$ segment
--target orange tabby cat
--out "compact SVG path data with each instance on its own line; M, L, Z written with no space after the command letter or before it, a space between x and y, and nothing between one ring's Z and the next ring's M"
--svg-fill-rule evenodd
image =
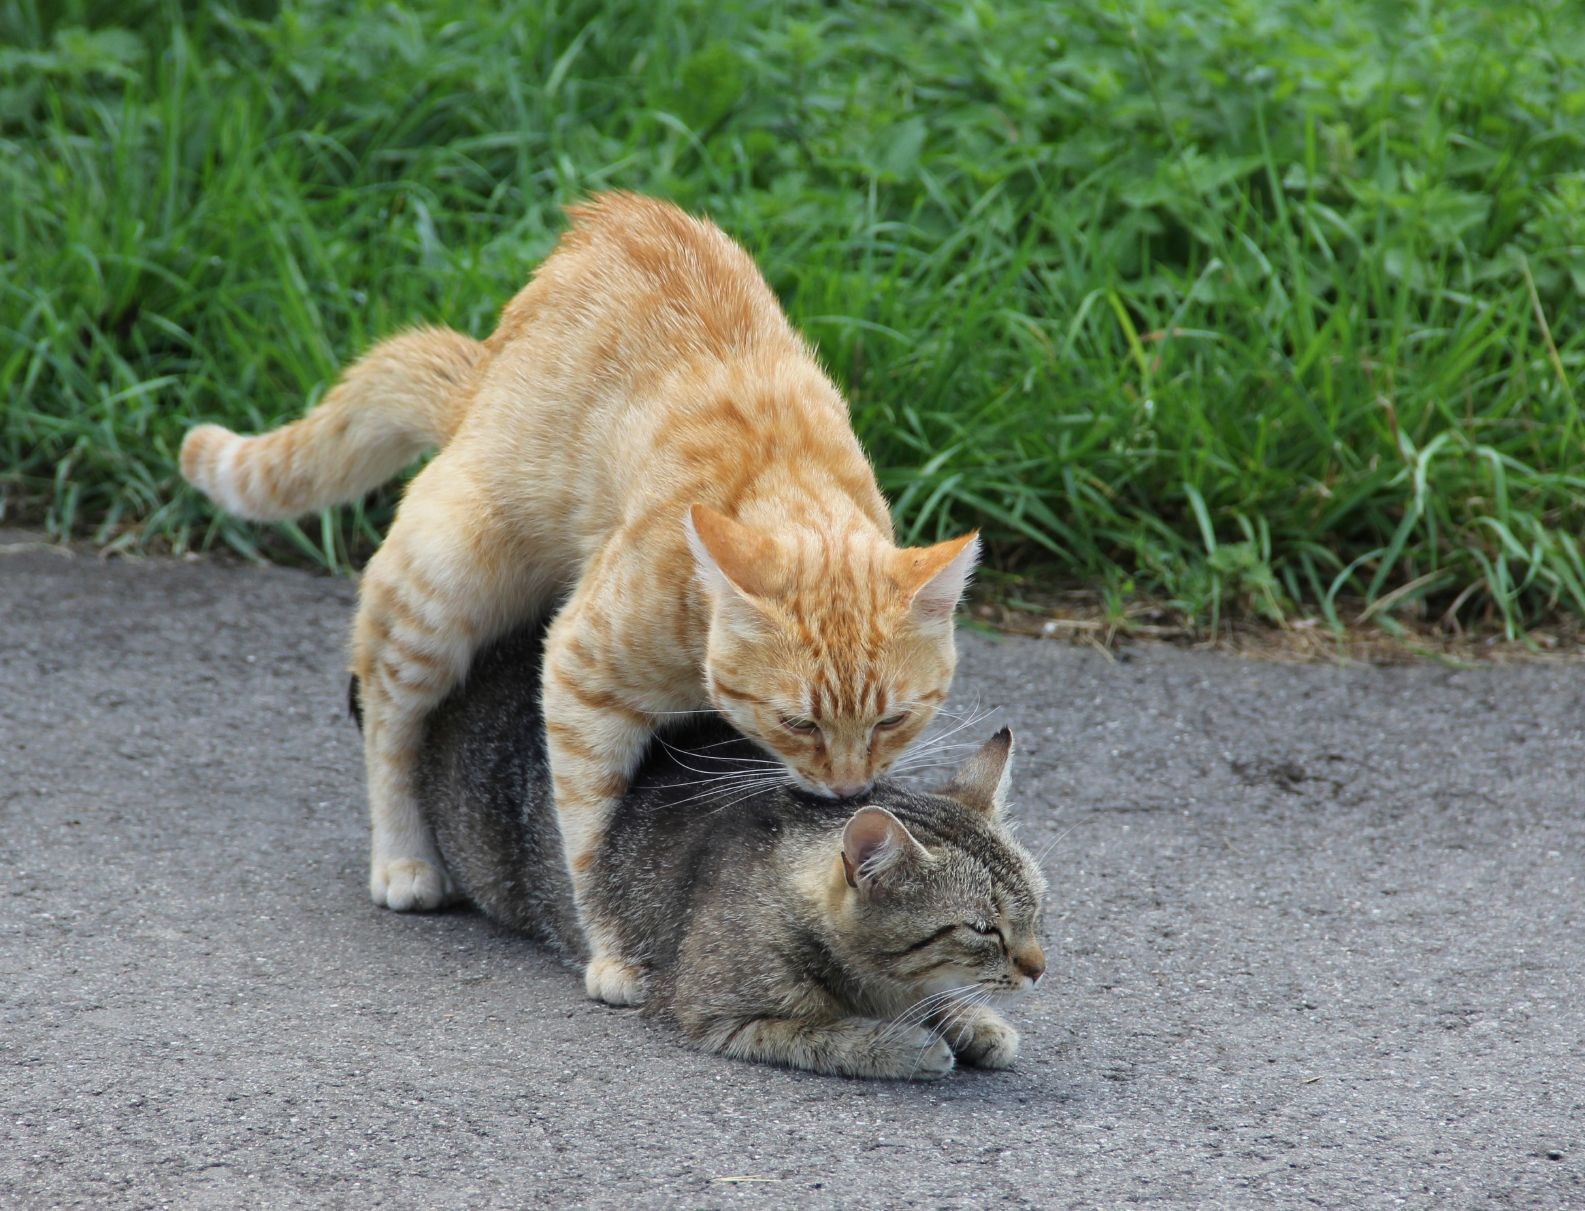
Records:
M644 956L615 953L612 928L586 894L584 871L654 732L679 715L713 707L782 763L798 785L837 798L862 793L925 726L946 694L955 664L951 616L978 553L974 534L918 550L895 547L888 510L851 427L846 406L745 252L714 226L653 199L610 193L569 211L574 224L482 344L447 330L416 329L375 346L303 420L251 439L208 424L189 432L180 454L184 476L233 513L262 520L294 516L363 494L432 444L443 449L411 482L387 538L363 573L351 662L362 687L372 831L371 896L394 910L435 908L452 888L413 798L415 749L424 717L462 677L479 645L561 601L547 640L543 693L554 795L575 895L592 956L585 978L591 997L628 1004L644 997Z

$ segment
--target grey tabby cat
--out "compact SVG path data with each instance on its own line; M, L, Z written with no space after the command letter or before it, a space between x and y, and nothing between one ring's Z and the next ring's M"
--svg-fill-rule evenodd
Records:
M1009 1066L1018 1052L1019 1034L990 1006L1039 983L1046 962L1037 938L1044 881L1030 855L1011 838L1002 817L1012 738L1005 729L965 762L940 795L917 794L883 782L858 806L804 795L784 785L702 781L701 771L760 770L753 747L715 720L695 726L651 757L621 805L591 871L602 919L622 923L621 953L641 958L655 975L644 1013L674 1023L693 1044L707 1051L832 1074L889 1078L941 1078L960 1061L992 1069ZM529 627L477 656L466 682L430 719L419 761L418 796L449 870L465 894L493 919L538 939L572 961L585 957L553 810L538 690L542 637Z

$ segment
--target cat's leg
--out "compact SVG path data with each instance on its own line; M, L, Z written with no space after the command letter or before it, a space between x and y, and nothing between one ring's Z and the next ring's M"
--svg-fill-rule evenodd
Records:
M638 1004L645 998L647 975L639 958L622 954L616 920L610 920L591 888L589 874L611 818L640 763L654 731L655 719L630 703L604 672L604 662L590 652L597 644L598 610L588 605L602 593L599 577L588 577L558 615L547 636L542 689L548 755L558 822L578 913L590 955L585 974L588 996L613 1005Z
M934 1080L949 1074L955 1067L954 1052L937 1032L918 1026L899 1027L896 1023L858 1017L830 1020L772 1017L716 1023L697 1040L704 1049L732 1057L783 1065L831 1075L888 1079Z
M477 489L454 465L448 449L413 480L386 539L364 570L353 640L353 671L360 679L371 826L370 894L375 903L398 911L427 910L440 906L454 891L414 794L415 762L425 717L464 676L478 647L539 606L520 562L511 559L512 544Z
M959 1059L966 1064L986 1069L1003 1069L1011 1066L1017 1057L1020 1043L1020 1033L999 1014L982 1006L971 1010L944 1015L937 1029Z

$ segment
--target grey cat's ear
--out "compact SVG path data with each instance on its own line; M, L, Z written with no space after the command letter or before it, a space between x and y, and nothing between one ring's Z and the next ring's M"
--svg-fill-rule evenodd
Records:
M1012 764L1014 742L1011 730L1004 727L958 767L949 782L939 793L987 816L997 816L1005 809Z
M890 812L880 807L866 806L855 812L843 830L842 855L845 876L850 887L866 889L926 855L923 848L902 823Z
M684 529L700 580L718 601L739 594L751 597L770 597L777 591L782 560L780 547L773 538L705 505L691 505L684 517Z

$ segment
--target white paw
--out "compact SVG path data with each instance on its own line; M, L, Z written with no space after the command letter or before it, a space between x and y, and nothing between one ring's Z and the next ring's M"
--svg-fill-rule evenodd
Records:
M587 965L585 975L586 992L591 999L615 1006L628 1006L642 1004L647 994L647 975L641 968L610 957L597 957Z
M957 1055L966 1063L980 1068L1003 1069L1010 1067L1017 1058L1021 1038L1017 1030L997 1014L986 1009L977 1016L960 1031L948 1030L947 1035Z
M385 862L376 861L371 864L370 895L375 904L399 912L435 910L448 902L456 894L450 879L441 865L420 859L401 859Z

